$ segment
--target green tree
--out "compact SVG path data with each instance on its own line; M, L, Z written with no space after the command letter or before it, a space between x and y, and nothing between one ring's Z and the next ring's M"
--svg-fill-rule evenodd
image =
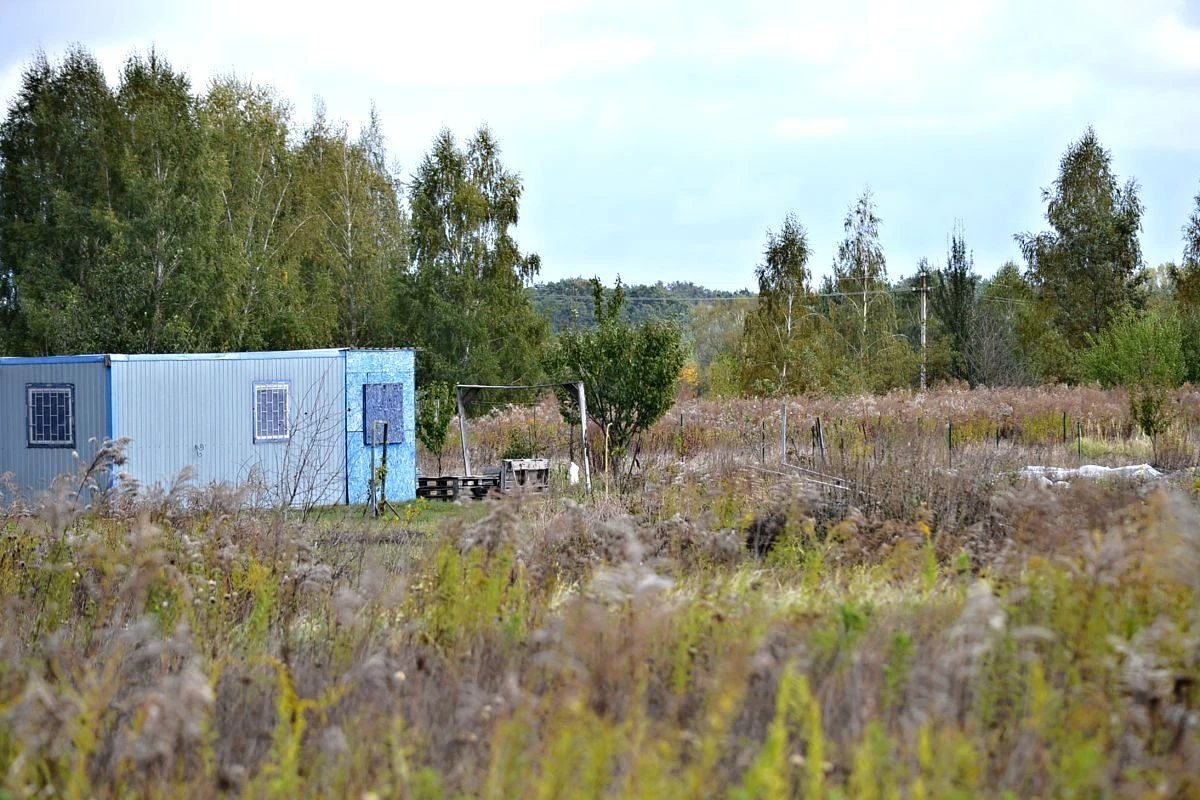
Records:
M1094 336L1107 327L1112 318L1137 305L1141 256L1138 238L1143 210L1134 179L1120 185L1111 168L1111 154L1100 143L1090 126L1079 140L1071 145L1061 159L1059 175L1052 187L1042 190L1051 231L1016 236L1028 265L1029 275L1040 300L1069 347L1085 346L1088 334ZM1064 373L1053 377L1071 377Z
M481 128L462 150L448 130L441 131L410 182L413 270L399 294L398 318L411 340L420 346L418 369L424 380L450 383L528 383L537 378L547 331L546 320L534 311L528 283L541 269L537 254L522 254L513 236L522 190L520 177L502 167L495 138L487 128Z
M869 188L850 206L844 221L844 239L839 243L833 267L833 282L826 287L837 296L828 303L828 313L832 329L837 335L841 352L831 376L831 388L843 391L867 390L881 391L898 386L911 385L916 369L917 359L914 348L898 333L896 308L887 284L886 262L879 238L879 219Z
M625 454L634 436L650 427L666 413L674 402L677 382L685 360L679 328L673 322L647 321L636 326L622 318L624 292L619 282L607 299L600 280L592 279L594 306L598 327L588 330L571 330L560 334L547 352L546 373L563 382L582 380L586 388L588 417L608 436L610 451L617 459ZM578 412L569 397L559 397L564 418L573 425L578 423Z
M743 349L745 355L743 385L758 393L781 394L795 391L798 385L803 383L793 371L789 380L789 366L802 360L798 345L811 325L805 325L810 297L808 261L811 253L807 233L794 214L788 213L779 232L768 231L762 262L755 269L759 290L757 306L746 318Z
M691 343L691 351L699 372L699 394L720 397L732 396L738 394L743 360L740 355L747 315L747 302L740 298L726 298L698 304L693 308L686 337Z
M83 49L72 49L57 67L39 57L25 74L22 89L0 131L0 217L0 261L10 269L8 337L14 350L34 353L211 348L222 332L223 286L212 248L220 209L220 171L186 79L156 53L132 57L124 64L116 92L109 88L95 59Z
M971 373L966 356L975 320L975 306L979 279L974 270L973 256L968 253L961 224L951 235L945 267L934 272L930 290L930 309L948 336L951 349L950 373L953 378L969 381L973 386L978 382L978 376Z
M1052 352L1049 348L1035 346L1054 332L1038 313L1032 289L1015 263L1008 262L989 280L983 281L974 308L971 329L964 356L967 368L977 385L998 386L1026 385L1037 380L1037 368L1027 355L1032 349L1042 354Z
M301 215L309 221L303 233L292 241L298 249L300 277L309 300L305 311L306 323L317 343L356 346L378 346L395 343L391 303L408 270L408 221L399 191L400 185L388 167L377 113L372 109L369 122L356 139L351 137L346 126L329 122L320 108L297 151Z
M1166 428L1170 421L1168 398L1169 390L1179 385L1185 376L1185 368L1180 320L1173 310L1156 308L1145 312L1127 311L1091 341L1091 345L1081 356L1081 372L1084 378L1099 381L1104 387L1125 386L1129 391L1132 418L1157 447L1157 438Z
M1184 244L1183 255L1180 265L1170 265L1168 272L1173 288L1173 297L1179 313L1183 342L1186 378L1190 383L1200 383L1200 194L1196 194L1194 210L1183 228Z
M886 262L879 239L879 218L869 189L866 189L848 210L843 226L845 237L839 244L833 267L835 279L838 289L861 318L861 327L849 345L864 359L868 349L871 309L880 305L884 299L880 294L886 283Z
M201 103L201 116L223 165L220 218L217 243L225 293L212 299L223 301L226 323L220 347L236 350L275 349L319 344L303 326L303 306L305 301L296 248L288 246L313 220L298 206L298 178L296 160L288 142L291 126L290 109L271 89L228 77L213 82Z
M445 383L434 382L425 384L417 394L416 417L416 430L418 441L438 460L438 473L442 474L442 460L450 423L456 413L456 400L452 387Z
M1167 270L1174 287L1176 296L1181 305L1187 308L1200 310L1200 193L1195 196L1195 206L1187 222L1183 227L1184 245L1182 260L1179 265L1172 264Z
M109 329L105 290L113 284L110 268L119 263L124 231L114 208L114 196L120 189L121 120L116 101L94 56L80 48L72 48L59 65L53 65L40 53L23 74L21 85L0 128L0 263L5 271L6 337L11 352L39 354L101 350Z
M124 66L116 96L123 126L120 191L115 193L115 210L126 231L120 258L110 265L105 296L109 301L108 322L113 328L105 348L141 352L211 349L221 335L221 303L213 300L225 294L221 276L215 266L215 244L220 212L220 163L200 122L188 80L153 50L147 56L132 56Z

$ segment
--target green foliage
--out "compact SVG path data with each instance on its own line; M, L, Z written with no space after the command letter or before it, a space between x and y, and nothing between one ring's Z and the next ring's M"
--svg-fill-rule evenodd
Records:
M124 236L123 221L116 215L111 199L120 189L117 166L122 157L122 115L97 61L81 48L70 49L61 64L53 66L40 54L26 71L0 131L0 262L11 272L7 339L15 352L90 352L101 339L101 310L106 310Z
M976 383L991 386L1027 385L1044 376L1052 377L1069 373L1072 355L1049 323L1046 311L1038 305L1033 289L1015 264L1008 262L1000 268L992 279L984 282L975 305L971 333L964 356L968 371Z
M450 424L457 411L456 401L453 389L450 385L439 382L426 383L417 393L416 404L416 426L418 440L427 450L438 458L440 471L441 457L444 451Z
M436 553L434 570L429 579L430 583L414 598L415 612L421 621L423 636L436 647L450 649L474 641L477 637L500 636L511 642L524 635L528 627L529 585L518 572L514 557L510 550L488 555L483 549L476 549L465 555L452 546L444 546Z
M322 333L305 326L306 304L312 300L299 277L301 248L292 245L304 241L308 218L301 212L296 178L297 158L288 141L291 124L289 107L269 89L230 77L216 80L199 103L199 113L224 170L219 226L215 245L225 291L214 294L208 301L222 310L227 321L219 346L236 350L279 349L321 341Z
M1087 379L1096 381L1105 387L1151 384L1172 387L1177 386L1183 379L1185 370L1181 346L1180 322L1176 314L1168 310L1153 310L1145 313L1132 312L1122 315L1090 342L1090 346L1081 358L1081 373Z
M1088 333L1105 329L1113 318L1139 301L1141 255L1138 237L1143 209L1138 197L1136 181L1131 180L1121 186L1111 170L1111 154L1101 144L1090 126L1079 140L1071 144L1061 159L1059 174L1052 187L1043 191L1051 231L1017 236L1038 295L1053 312L1053 325L1071 347L1084 346Z
M111 504L105 513L0 506L0 583L7 613L0 619L0 786L11 796L126 797L699 797L1103 797L1145 793L1191 795L1196 784L1189 753L1196 680L1195 493L1162 487L1077 486L1044 493L958 487L938 505L973 505L977 521L939 527L936 542L922 522L855 510L837 523L811 494L798 499L791 479L747 489L743 473L713 471L683 484L670 475L636 499L645 510L666 490L688 493L670 516L550 500L500 504L482 521L465 507L439 503L431 535L408 536L396 559L397 526L350 513L299 526L270 513L222 508L219 496L198 492L176 506ZM739 495L743 513L766 496L793 497L783 535L766 560L744 554L725 495ZM883 504L892 482L921 468L915 459L859 480ZM957 581L939 575L934 547L961 554ZM986 553L990 524L1012 532L1003 552Z
M627 302L622 314L633 324L654 320L674 322L685 328L704 309L738 306L739 302L718 302L723 301L743 301L752 297L747 290L725 291L708 289L690 282L673 282L665 284L661 281L653 284L633 284L625 287ZM537 312L548 319L553 333L577 327L593 327L596 323L589 279L577 277L537 284L532 287L533 302Z
M317 340L345 346L374 346L399 343L392 317L393 303L408 265L408 220L402 204L400 180L390 173L377 112L372 108L367 126L353 139L345 125L329 122L320 108L294 154L299 180L296 195L297 213L307 222L295 239L298 278L307 296L304 308L305 326Z
M913 347L897 333L898 325L895 302L887 289L886 261L879 238L879 219L870 189L864 191L848 210L844 222L844 239L839 243L833 267L833 282L826 287L836 292L838 296L828 299L827 314L835 335L833 343L837 366L830 371L832 388L842 391L880 391L897 386L911 386L916 374L917 356Z
M952 233L945 266L934 272L929 297L930 311L940 322L948 336L953 353L950 365L950 375L956 379L967 380L973 384L978 383L978 376L972 373L967 356L976 319L976 306L979 278L975 272L973 256L968 253L961 224Z
M814 330L808 319L811 302L809 263L810 253L807 233L794 214L787 214L779 232L768 231L762 262L755 270L759 286L758 303L746 319L743 337L743 351L747 355L742 383L766 394L794 393L807 387L795 368L802 359L803 339ZM789 367L793 374L789 380Z
M607 299L599 279L593 279L594 306L599 325L597 329L566 331L554 341L546 359L546 372L563 382L583 380L586 392L588 417L608 436L610 451L617 456L623 454L634 436L650 427L664 415L674 402L676 385L685 360L680 330L671 323L647 322L634 326L620 316L625 297L620 282ZM578 424L578 411L571 397L559 396L563 417L573 424Z
M1175 298L1183 314L1190 317L1200 311L1200 194L1196 195L1194 208L1187 222L1183 227L1184 245L1182 261L1180 265L1170 264L1167 268L1167 275L1174 289Z
M1081 358L1081 372L1087 379L1096 380L1106 387L1126 386L1130 393L1131 416L1142 431L1154 440L1166 429L1170 421L1168 392L1182 381L1186 373L1182 344L1183 339L1179 317L1171 311L1152 310L1144 313L1130 312L1118 318L1097 337Z
M724 397L736 395L739 390L741 363L740 351L749 305L743 298L729 298L696 305L692 311L685 336L699 372L698 393L702 396Z
M409 341L418 345L418 372L426 382L498 384L532 383L539 375L539 362L547 331L546 321L534 311L527 283L537 275L541 262L536 254L522 254L513 236L523 187L518 175L505 169L499 158L499 146L491 132L484 126L461 149L448 129L441 131L410 182L413 272L405 278L396 316Z
M204 97L194 96L188 80L155 51L127 59L114 90L89 52L73 48L57 66L40 56L23 76L21 89L0 130L0 338L7 349L19 353L187 351L396 344L391 317L400 274L407 270L407 221L397 180L390 173L376 114L356 140L320 113L308 131L294 136L286 106L269 90L228 78L217 80Z

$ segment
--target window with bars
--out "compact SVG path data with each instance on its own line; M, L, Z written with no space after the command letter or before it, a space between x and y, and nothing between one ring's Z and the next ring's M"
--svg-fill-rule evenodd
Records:
M26 384L27 406L27 447L73 448L75 444L74 384Z
M254 442L285 441L290 438L289 408L289 384L285 382L271 382L267 383L256 383L254 387L255 400L254 407Z

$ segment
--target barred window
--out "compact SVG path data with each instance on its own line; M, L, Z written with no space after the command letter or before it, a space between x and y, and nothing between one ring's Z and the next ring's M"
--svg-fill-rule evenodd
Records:
M285 382L255 383L254 426L254 438L255 442L266 441L286 441L290 435L289 412L289 384Z
M27 384L27 447L54 447L71 448L75 446L75 420L73 396L74 384Z

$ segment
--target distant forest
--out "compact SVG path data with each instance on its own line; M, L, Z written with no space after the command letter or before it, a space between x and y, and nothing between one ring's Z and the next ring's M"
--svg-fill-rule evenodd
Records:
M623 312L627 319L635 324L653 320L676 323L685 327L690 324L697 306L713 305L715 301L751 301L756 296L747 290L733 292L713 290L688 282L673 282L665 285L661 281L651 285L637 284L624 287L626 297ZM575 327L592 327L597 323L590 279L579 277L534 285L532 290L535 309L549 320L552 332L556 333Z
M437 131L416 167L403 175L390 157L375 109L359 131L318 111L305 127L295 123L289 102L269 87L227 76L198 89L157 51L129 56L113 86L88 50L76 47L56 62L34 54L0 125L0 354L243 350L341 346L415 346L421 384L533 382L553 377L551 353L563 334L596 325L593 287L586 277L542 283L540 255L522 249L515 236L525 184L501 159L500 143L486 126L461 140L450 130ZM758 291L730 294L687 283L624 285L623 323L667 323L689 354L680 376L687 390L713 396L879 391L948 381L972 386L1075 382L1138 386L1151 397L1183 381L1200 381L1200 202L1182 225L1179 262L1146 266L1139 242L1143 209L1136 180L1118 178L1111 155L1090 127L1067 147L1045 189L1046 230L1013 234L1023 261L977 268L962 224L947 220L948 248L894 278L879 238L883 221L869 189L848 204L830 276L814 284L812 251L803 222L782 208L779 227L766 232L758 262L728 266L754 273Z

